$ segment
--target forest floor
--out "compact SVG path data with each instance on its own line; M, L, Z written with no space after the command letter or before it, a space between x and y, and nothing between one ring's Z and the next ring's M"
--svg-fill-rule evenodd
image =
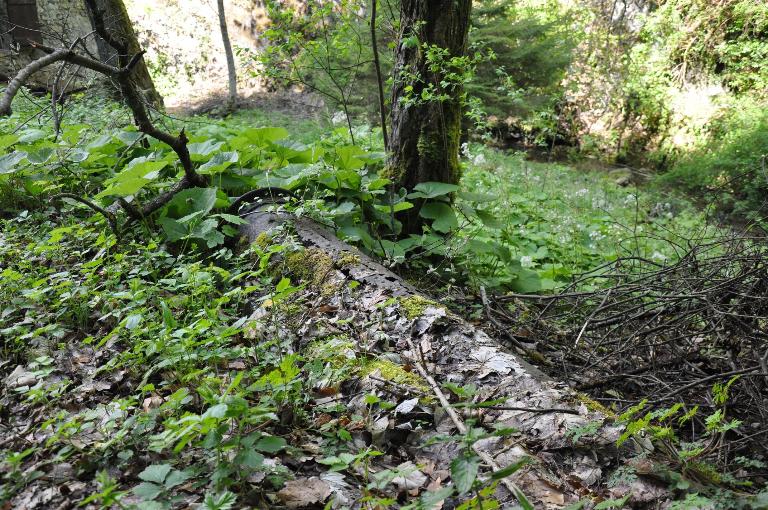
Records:
M408 452L404 445L411 431L437 426L435 404L424 400L431 390L406 362L390 355L372 356L350 344L360 329L323 301L298 300L312 276L300 268L276 276L273 264L289 246L261 243L236 253L222 248L198 253L165 241L155 229L135 229L119 241L88 209L40 204L20 209L16 203L13 215L0 221L0 335L2 342L0 403L1 501L5 508L137 507L150 508L324 508L492 508L497 481L468 453L447 472ZM461 154L465 167L457 208L464 212L483 200L481 216L461 215L457 229L432 256L384 260L432 300L403 303L384 299L374 308L412 319L439 302L505 342L511 350L559 380L590 394L581 404L634 431L630 438L649 449L642 461L605 482L592 466L578 483L589 488L576 508L614 508L645 503L615 490L652 471L668 496L687 502L674 508L735 508L765 485L764 340L765 253L751 244L729 240L729 232L710 225L706 213L682 196L649 187L623 186L608 172L526 160L525 156L468 143ZM345 136L323 113L282 100L258 102L223 119L197 115L185 120L192 134L270 125L286 126L294 141L308 145L326 136ZM482 422L474 433L431 438L462 451L477 441L501 436L513 451L521 438ZM478 398L478 387L453 385L440 381L454 404L471 418L478 405L499 405ZM327 316L333 329L301 343L304 321L290 322L305 309L308 317ZM574 443L599 435L600 423L562 427ZM376 147L378 134L361 125L358 138ZM275 319L274 309L287 313L285 323ZM23 131L33 139L44 125ZM554 493L551 508L564 508ZM349 500L362 492L366 501Z

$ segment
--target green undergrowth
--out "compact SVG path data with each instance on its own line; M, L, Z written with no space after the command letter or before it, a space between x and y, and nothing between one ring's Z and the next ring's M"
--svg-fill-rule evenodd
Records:
M271 186L290 189L297 198L281 206L297 215L307 215L333 227L337 235L395 267L399 266L441 276L444 280L519 292L548 292L569 285L577 275L621 257L634 257L661 266L681 255L681 241L709 236L704 216L684 200L633 187L621 188L604 172L577 171L567 166L527 162L520 154L499 152L476 145L463 147L463 177L459 186L435 182L421 183L412 191L390 189L379 131L366 126L355 127L355 145L345 128L334 128L315 119L294 119L291 124L299 138L284 128L264 126L257 112L239 112L226 119L192 118L185 124L173 119L159 119L171 133L183 126L190 140L189 149L196 171L210 181L206 186L184 190L152 218L167 240L180 250L216 251L235 235L241 220L225 211L236 196L255 188ZM87 100L72 103L68 114L84 123L66 123L57 137L44 117L34 117L35 103L18 99L14 116L0 121L0 191L0 208L7 215L26 209L32 210L64 193L75 193L105 208L120 199L142 204L168 189L182 175L177 156L165 145L144 137L128 124L126 112L110 103ZM418 206L425 225L422 234L402 237L398 213ZM444 258L448 261L432 267L435 260Z
M290 483L302 483L304 473L340 473L345 487L355 487L376 508L429 509L432 501L454 498L492 503L498 476L485 480L477 476L480 460L469 448L475 440L512 432L471 429L465 436L447 437L439 441L458 443L464 453L450 465L454 484L412 496L392 497L392 481L413 471L381 466L369 473L374 457L398 454L396 445L361 445L359 431L374 430L373 420L397 408L399 400L417 398L423 405L434 406L430 388L415 372L373 352L362 352L353 338L334 334L298 348L285 314L293 308L312 311L317 303L276 269L293 249L268 242L237 254L226 248L207 253L177 251L156 233L135 231L120 240L80 211L49 208L0 220L0 373L5 381L0 391L0 503L24 508L24 502L50 492L60 479L77 480L62 497L87 508L290 508ZM343 394L344 383L375 376L390 392ZM349 406L349 398L364 398L363 411ZM347 508L332 495L333 508ZM508 475L524 464L504 470Z
M567 165L526 161L524 154L502 152L477 146L465 147L466 165L461 185L470 198L485 198L489 204L476 219L468 215L446 253L455 261L447 269L463 275L478 285L506 288L520 292L552 291L569 284L579 275L623 257L642 259L645 264L661 266L672 262L684 254L687 245L714 235L717 230L708 226L706 215L681 196L632 185L624 187L617 184L617 175L598 170L578 170ZM459 194L458 211L462 211L465 204Z
M297 352L289 339L273 333L281 304L294 300L297 288L271 274L269 259L280 247L235 256L227 248L207 256L170 252L157 235L130 237L118 242L113 235L81 214L58 215L52 208L40 213L24 213L0 224L0 331L5 387L0 396L0 409L7 435L26 428L41 439L33 441L5 436L0 452L0 501L9 501L43 481L56 465L67 464L76 478L87 483L73 497L102 506L165 508L209 500L208 508L221 499L261 508L294 475L287 466L304 455L300 445L312 441L317 461L360 454L348 430L363 427L368 417L350 414L340 401L318 404L316 398L351 377L376 373L382 378L424 389L418 378L389 362L360 357L349 341L344 364L337 361L342 348L329 338ZM248 321L249 309L261 302L269 313L259 321Z

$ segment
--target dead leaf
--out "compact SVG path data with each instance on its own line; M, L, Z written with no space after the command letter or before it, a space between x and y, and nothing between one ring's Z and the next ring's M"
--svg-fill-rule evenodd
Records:
M407 461L397 466L397 470L403 475L393 478L392 483L397 486L399 490L410 490L421 488L428 480L427 476L422 473L413 462Z
M395 408L394 412L404 414L411 412L415 407L418 403L419 400L417 396L416 398L406 400L402 402Z
M277 494L278 499L289 509L297 509L306 508L312 505L324 503L331 494L331 489L328 483L315 477L310 478L301 478L287 482L283 488Z
M163 398L157 395L152 395L144 399L142 406L144 411L148 412L152 409L158 408L159 406L163 404L164 400Z

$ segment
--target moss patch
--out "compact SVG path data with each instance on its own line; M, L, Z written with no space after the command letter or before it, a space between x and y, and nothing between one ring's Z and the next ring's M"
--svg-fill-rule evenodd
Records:
M337 261L337 265L340 269L348 266L357 265L361 263L361 259L359 255L353 252L349 251L342 252Z
M263 251L267 249L271 245L273 240L271 236L265 232L260 232L256 238L253 243Z
M595 412L599 412L610 418L617 419L617 414L602 404L594 400L585 394L581 393L577 393L577 399L586 406L588 410Z
M316 248L298 250L290 253L285 256L284 263L285 267L290 275L298 279L315 286L321 286L334 267L334 263L331 257L321 250Z
M360 373L361 377L367 376L379 370L381 378L396 384L408 386L418 390L423 393L429 393L430 389L426 382L416 373L407 371L400 365L386 360L378 359L374 359L364 365Z
M417 295L413 295L399 299L399 303L407 318L412 320L422 316L428 307L434 307L443 309L445 308L433 301Z

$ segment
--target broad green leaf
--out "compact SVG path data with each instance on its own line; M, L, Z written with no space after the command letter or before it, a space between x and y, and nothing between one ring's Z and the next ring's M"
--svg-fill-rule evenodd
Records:
M499 470L492 473L491 479L496 480L500 480L515 473L521 468L532 461L529 457L525 457L517 462L505 468Z
M510 288L514 291L520 293L533 293L541 291L541 280L537 272L527 269L519 269L516 278L510 282Z
M283 438L275 436L264 436L255 444L255 448L260 451L268 453L273 453L277 452L281 450L286 447L287 442Z
M396 213L413 208L414 204L410 202L401 202L394 204L394 208L387 205L375 205L375 208L378 210L389 214L391 210Z
M172 468L169 464L162 464L158 465L151 465L147 467L138 475L140 479L149 482L153 482L162 485Z
M28 153L23 151L15 151L11 153L4 156L0 156L0 175L12 173L18 170L17 166L22 160L27 159Z
M231 151L229 152L218 152L208 161L198 168L198 172L201 174L211 174L218 173L223 171L232 164L237 162L239 159L238 151Z
M145 482L140 484L133 488L132 492L141 499L145 501L150 501L158 497L164 491L163 487L154 483L149 483Z
M18 139L18 143L23 143L27 144L35 142L46 137L48 132L38 129L27 129L22 131Z
M489 212L482 210L476 210L476 213L485 226L494 229L498 229L503 228L504 224L494 215Z
M27 157L28 161L33 164L43 164L47 162L55 152L54 148L48 147L43 147L33 152L30 152Z
M365 163L363 160L357 157L365 154L364 150L357 146L351 145L347 146L337 147L335 150L336 156L334 160L334 166L341 170L356 170L363 167Z
M458 222L454 210L447 204L443 202L427 202L422 208L419 214L424 218L433 219L432 227L435 231L445 233L458 228Z
M264 463L265 457L261 454L257 452L252 448L245 448L238 453L234 460L234 464L242 465L252 469L257 469L262 467Z
M391 182L389 179L379 178L381 179L376 179L367 183L366 187L369 191L373 191L386 188Z
M177 241L185 237L188 233L187 226L174 219L167 217L163 217L158 220L162 227L168 241L173 242Z
M125 324L125 328L128 330L132 330L136 328L141 322L143 318L141 314L132 314L127 317Z
M242 134L250 141L254 144L260 146L265 146L270 142L274 142L288 137L289 133L286 129L279 127L264 127L260 128L251 128L244 130Z
M142 133L136 131L120 130L115 136L118 140L122 142L124 145L129 146L135 143L142 135Z
M290 287L291 283L290 279L285 277L280 280L280 281L276 286L276 292L280 293Z
M77 163L84 161L88 158L89 152L86 150L78 148L75 148L67 153L66 158L69 161Z
M475 456L470 457L462 455L453 460L450 467L451 473L451 478L459 494L464 494L470 491L477 477L479 466L479 458Z
M295 141L287 140L281 140L269 144L281 162L289 161L294 163L311 162L313 150L305 145Z
M133 159L118 175L104 181L109 186L97 195L97 197L110 196L126 196L135 194L147 184L156 178L160 170L169 164L167 161L154 161L144 157Z
M181 484L190 478L191 474L187 473L186 471L182 471L174 469L168 475L164 481L164 485L166 489L170 489Z
M217 199L217 188L190 188L177 193L174 197L166 206L167 215L174 218L180 218L194 212L202 211L205 215L212 210L216 203Z
M413 192L408 195L408 198L435 198L441 196L447 195L456 191L460 188L457 185L453 184L437 182L424 182L416 185Z
M216 220L211 218L208 218L199 223L195 226L190 234L191 237L198 238L206 241L207 246L211 248L224 243L225 239L223 234L217 230L218 224Z
M210 139L203 142L197 143L192 143L188 144L188 148L192 161L204 161L213 153L220 150L225 143Z
M227 404L221 403L210 407L204 414L205 417L220 418L226 417L225 416L228 408Z
M441 503L448 498L453 495L453 491L451 487L444 487L433 491L425 491L420 497L419 501L421 505L417 508L423 508L427 509L440 508L442 507Z
M220 213L213 216L221 218L226 221L238 225L247 224L248 221L238 216L230 214L224 213Z
M15 134L8 134L0 136L0 150L3 150L15 144L19 140L19 136Z
M86 146L87 149L92 151L96 150L101 149L111 144L114 137L108 134L102 134L96 138Z

